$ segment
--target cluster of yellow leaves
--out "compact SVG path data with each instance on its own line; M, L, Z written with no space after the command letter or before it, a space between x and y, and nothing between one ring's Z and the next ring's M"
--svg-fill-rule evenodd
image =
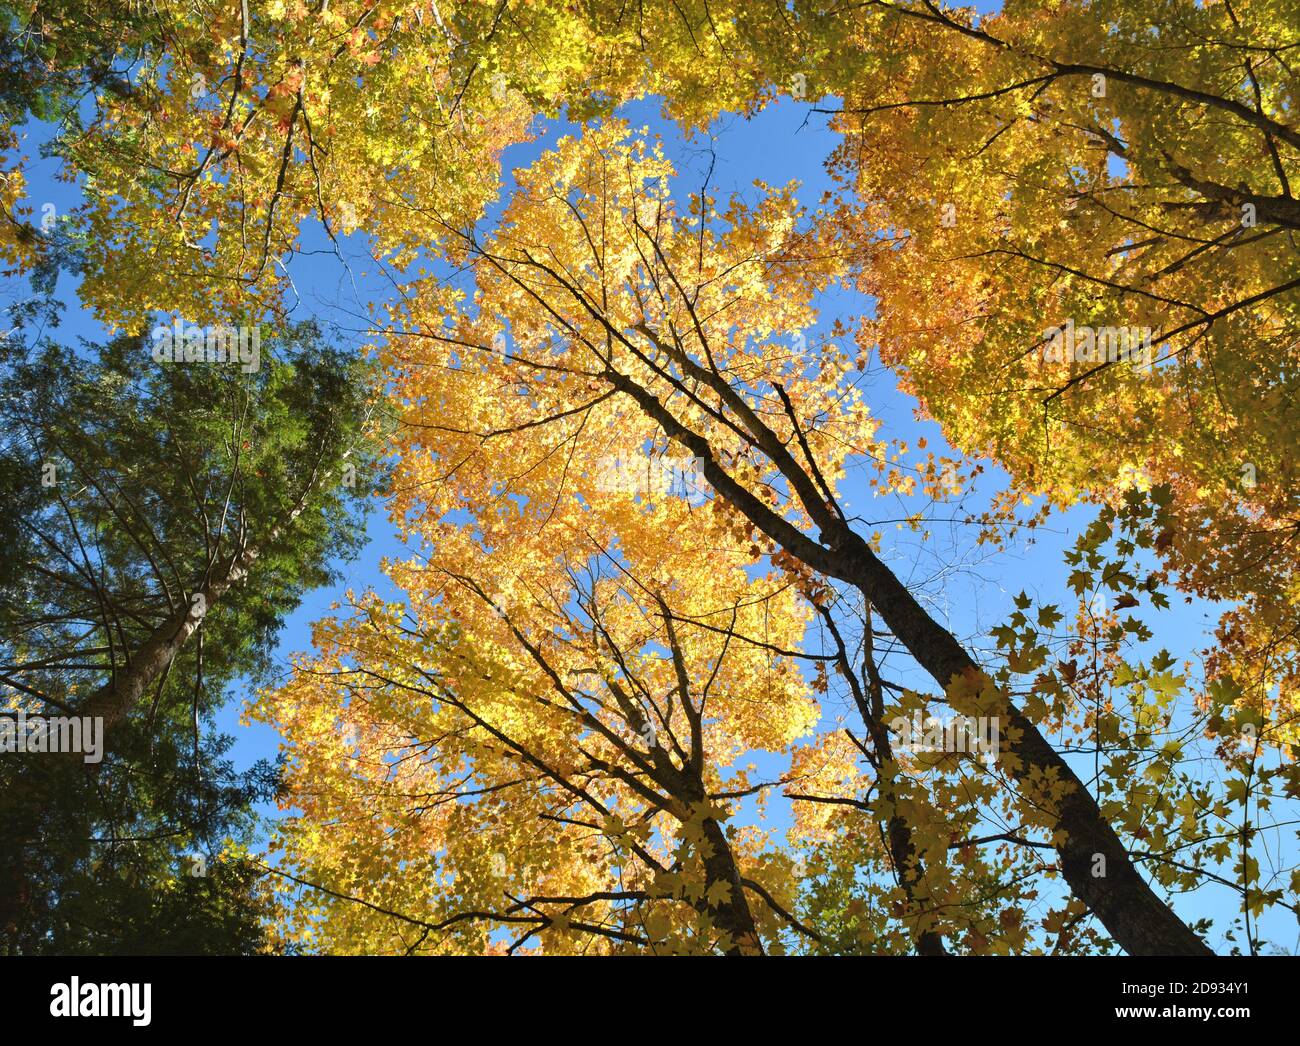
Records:
M1294 709L1300 689L1297 636L1296 371L1300 358L1300 254L1295 245L1298 211L1289 188L1300 178L1300 143L1289 119L1299 84L1279 50L1294 28L1286 4L1205 5L1169 0L1151 4L1042 5L1016 2L977 23L960 10L929 19L908 4L880 8L840 27L863 60L830 67L844 104L836 123L846 137L834 163L859 203L846 203L827 237L860 253L863 289L879 299L877 318L858 331L861 345L879 350L960 450L994 458L1012 474L1016 491L1062 505L1082 499L1117 501L1131 487L1167 482L1175 492L1174 520L1161 546L1186 591L1242 605L1224 615L1210 673L1240 679L1254 707ZM1155 365L1052 357L1050 331L1066 327L1148 329Z

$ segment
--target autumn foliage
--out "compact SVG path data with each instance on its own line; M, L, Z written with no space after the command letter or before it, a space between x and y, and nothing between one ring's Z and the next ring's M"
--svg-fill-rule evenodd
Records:
M1295 391L1300 353L1300 144L1291 3L1014 1L990 16L920 0L851 5L362 0L164 3L123 37L132 75L115 90L98 82L93 107L54 149L86 188L75 230L83 303L111 328L142 333L158 313L283 324L299 305L289 265L306 243L363 243L389 291L371 303L364 339L378 362L364 432L391 467L376 495L407 554L385 561L383 585L344 597L279 682L251 694L247 713L284 737L284 810L262 868L276 891L277 933L297 948L350 953L1200 953L1256 950L1300 905L1295 843L1300 643ZM683 133L773 105L801 104L839 135L824 199L763 182L733 198L681 176L662 140L622 118L623 104L651 96ZM1015 609L976 628L929 597L907 556L979 488L981 505L958 520L968 547L1004 556L1016 538L1066 529L1056 602L1038 601L1011 560L993 560ZM33 270L55 249L20 213L24 172L10 149L0 256ZM897 725L934 716L996 724L996 758L971 746L910 746ZM945 447L885 419L867 378L882 364ZM47 69L88 65L71 6L49 30ZM576 124L521 170L502 171L502 155L562 115ZM1214 616L1191 640L1167 622L1188 598ZM855 318L825 320L830 296L853 297ZM1138 331L1134 358L1113 351L1117 330Z

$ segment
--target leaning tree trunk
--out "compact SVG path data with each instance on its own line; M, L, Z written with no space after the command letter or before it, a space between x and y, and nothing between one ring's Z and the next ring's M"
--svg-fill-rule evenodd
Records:
M820 532L817 540L775 512L720 466L705 436L686 427L651 391L611 367L601 377L628 396L674 440L691 452L701 464L705 478L716 491L780 547L822 573L857 587L911 654L945 691L955 680L977 685L986 675L955 637L929 614L848 523L814 465L811 476L788 447L724 378L658 338L643 324L637 327L691 376L711 388L735 414L794 489ZM1074 893L1096 915L1113 939L1131 955L1207 955L1213 952L1159 897L1137 870L1119 838L1083 782L1006 695L1001 695L1002 710L1014 739L1006 747L1014 757L1011 775L1030 786L1053 777L1067 787L1065 796L1057 805L1057 851L1063 875ZM640 351L608 323L607 330L635 354Z
M90 694L81 707L80 714L92 717L103 716L105 735L135 707L145 692L158 680L200 627L205 616L233 588L245 581L264 547L274 543L304 510L315 483L314 474L292 509L270 529L260 545L247 544L224 560L205 585L192 594L190 603L178 609L155 630L128 658L124 670L113 673L109 681Z

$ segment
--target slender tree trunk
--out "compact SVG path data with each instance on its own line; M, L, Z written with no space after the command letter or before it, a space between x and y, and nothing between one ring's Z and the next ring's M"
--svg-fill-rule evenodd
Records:
M830 492L816 484L788 448L724 379L663 343L643 324L639 328L692 376L708 384L734 412L793 487L821 533L815 538L772 510L719 464L706 438L685 426L653 393L611 367L602 376L636 402L673 439L690 451L700 462L707 482L778 546L820 572L857 587L915 659L946 690L956 680L978 681L985 674L952 634L929 615L830 502ZM1006 749L1015 757L1012 776L1036 788L1043 779L1060 781L1068 790L1056 809L1059 842L1056 847L1062 872L1075 895L1087 905L1119 945L1133 955L1209 955L1213 952L1155 893L1134 866L1117 834L1072 768L1004 694Z
M193 594L192 601L169 616L128 658L124 668L114 673L112 678L89 695L79 710L80 715L103 718L105 736L124 718L181 652L201 625L203 618L230 589L244 580L259 554L258 548L250 547L226 559L213 580ZM200 597L201 603L193 598Z
M225 559L205 586L192 595L190 604L179 609L158 627L139 648L128 656L126 667L88 697L79 714L104 717L104 734L133 709L142 696L176 658L200 626L203 618L232 588L246 580L263 547L276 541L304 510L315 485L318 465L293 508L268 531L262 544L245 546Z

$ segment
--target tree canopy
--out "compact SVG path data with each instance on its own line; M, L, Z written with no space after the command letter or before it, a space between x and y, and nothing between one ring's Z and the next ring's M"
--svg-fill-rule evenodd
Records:
M191 718L262 667L284 614L359 540L334 474L360 454L408 551L366 592L348 592L283 678L256 678L250 713L283 736L282 817L268 853L238 858L280 946L341 952L1022 953L1259 951L1300 906L1296 835L1300 574L1295 395L1300 348L1300 166L1294 1L1008 2L994 14L922 0L847 5L367 0L161 0L147 10L7 3L3 257L21 277L73 264L83 307L118 337L91 362L46 348L14 360L4 413L17 438L0 471L19 511L0 622L6 693L103 717L125 746L155 741L243 810L258 788L236 783L215 739L184 752L185 688L196 688ZM823 198L763 181L731 197L685 178L660 140L624 119L626 103L657 98L681 135L793 103L837 134ZM981 491L958 539L1000 558L993 586L1020 593L1005 618L969 629L929 599L871 501L906 506L896 534L936 540L943 510ZM360 240L385 285L363 320L375 371L306 326L291 263ZM207 367L140 370L150 330L165 317L257 328L285 349L256 374ZM32 116L55 128L45 149L84 200L54 231L34 223L17 133ZM1039 600L1005 554L1015 539L1066 528L1055 602ZM883 365L943 447L886 418L866 378ZM520 170L502 170L502 156L563 118L574 125ZM56 456L81 479L52 497L32 480ZM1183 635L1185 600L1215 615L1202 636ZM18 800L31 840L45 800ZM855 316L825 318L832 294L856 301Z

